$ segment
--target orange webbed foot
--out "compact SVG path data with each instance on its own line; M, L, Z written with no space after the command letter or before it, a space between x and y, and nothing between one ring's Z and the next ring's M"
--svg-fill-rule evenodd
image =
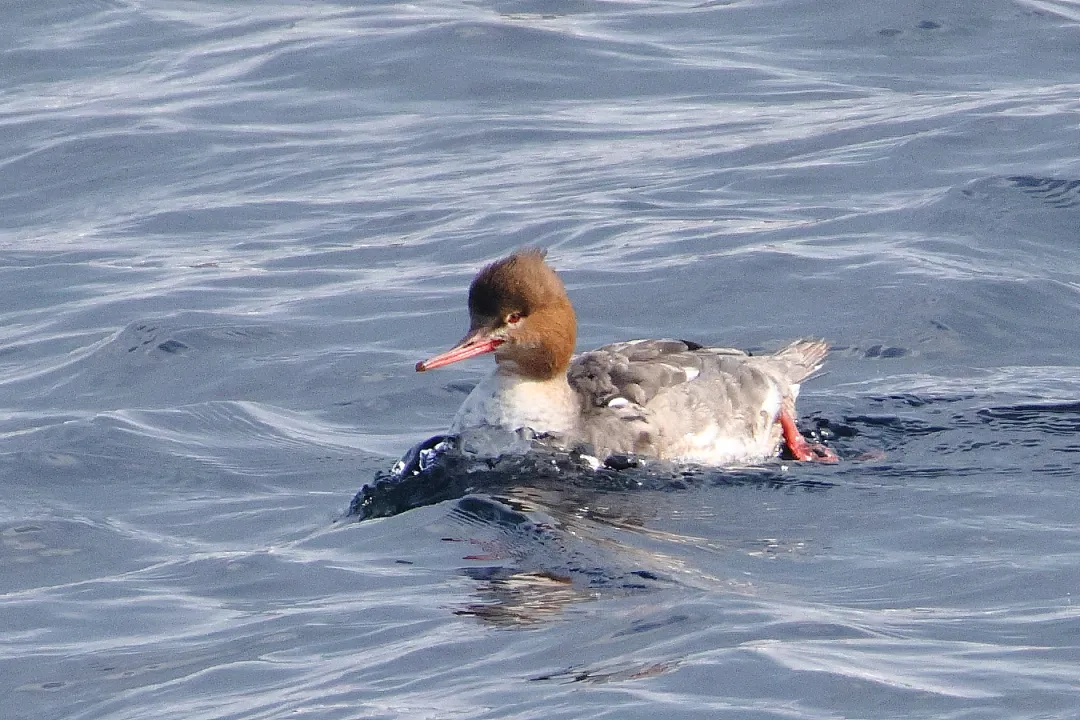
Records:
M791 410L784 408L780 413L778 419L781 425L783 440L796 460L807 462L812 461L816 462L835 463L839 462L839 456L830 448L820 443L810 443L799 431L796 425L794 416Z

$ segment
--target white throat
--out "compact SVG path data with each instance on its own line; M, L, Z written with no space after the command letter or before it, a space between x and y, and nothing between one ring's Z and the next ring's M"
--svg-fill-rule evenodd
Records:
M578 430L581 410L578 398L568 384L565 374L546 380L530 380L500 367L480 383L470 394L456 414L450 428L450 433L458 433L466 429L487 426L499 427L512 431L521 428L529 428L538 433L572 434Z

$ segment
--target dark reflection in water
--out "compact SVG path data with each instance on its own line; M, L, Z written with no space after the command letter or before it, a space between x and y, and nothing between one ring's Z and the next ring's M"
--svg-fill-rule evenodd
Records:
M827 482L794 477L785 474L779 462L734 469L681 465L626 456L615 456L598 465L596 460L581 451L556 449L537 439L527 446L527 452L510 453L491 459L478 457L462 450L460 438L440 434L412 447L389 472L380 473L354 497L347 515L362 520L391 516L416 508L477 493L500 495L517 488L528 488L530 492L545 493L542 502L546 510L579 513L593 507L597 495L624 492L670 492L696 487L750 483L778 488L797 487L812 489L829 487ZM817 436L851 434L851 429L821 420ZM595 521L615 522L614 518L591 512Z
M1045 433L1072 435L1080 433L1080 402L1065 402L1067 403L1023 404L985 408L978 412L979 419L989 425L1027 429L1035 429Z
M693 570L663 549L665 544L705 547L712 541L656 529L658 516L665 512L661 498L710 487L751 486L769 490L820 492L833 487L830 482L789 473L781 460L753 467L726 469L687 466L620 456L601 464L584 453L555 448L536 439L523 451L492 459L479 458L462 450L463 440L454 436L435 436L410 449L391 471L380 473L354 497L347 516L361 521L390 516L432 504L454 501L447 518L462 529L462 535L442 539L467 546L462 559L485 564L468 566L461 571L479 583L475 601L455 611L500 626L528 625L560 617L573 605L596 598L637 594L683 583ZM820 422L815 438L856 435L855 431L841 424Z
M1028 176L1013 176L1006 178L1016 187L1056 208L1070 208L1080 205L1080 180L1070 180Z

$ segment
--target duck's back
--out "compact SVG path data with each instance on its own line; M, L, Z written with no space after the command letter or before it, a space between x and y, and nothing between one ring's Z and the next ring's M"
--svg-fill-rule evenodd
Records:
M633 453L714 465L747 461L774 456L781 436L777 417L783 407L792 408L801 381L818 369L829 348L820 340L797 340L773 355L754 355L732 348L710 348L680 340L640 340L604 346L574 358L567 379L582 401L582 433L600 454Z

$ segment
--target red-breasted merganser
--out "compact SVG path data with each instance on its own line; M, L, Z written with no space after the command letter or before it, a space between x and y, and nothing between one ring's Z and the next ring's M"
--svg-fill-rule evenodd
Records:
M576 335L575 314L560 277L544 262L545 252L527 247L483 268L472 282L469 293L470 331L451 349L416 364L416 371L425 371L486 353L494 353L497 369L471 392L452 421L450 433L489 426L514 431L523 428L556 436L568 444L589 443L601 459L614 454L636 454L681 462L721 465L750 462L777 456L782 441L797 460L837 461L837 455L823 445L809 443L796 428L794 406L801 382L819 368L829 349L823 340L798 339L772 355L750 355L738 349L707 347L680 340L637 340L607 345L573 358Z

